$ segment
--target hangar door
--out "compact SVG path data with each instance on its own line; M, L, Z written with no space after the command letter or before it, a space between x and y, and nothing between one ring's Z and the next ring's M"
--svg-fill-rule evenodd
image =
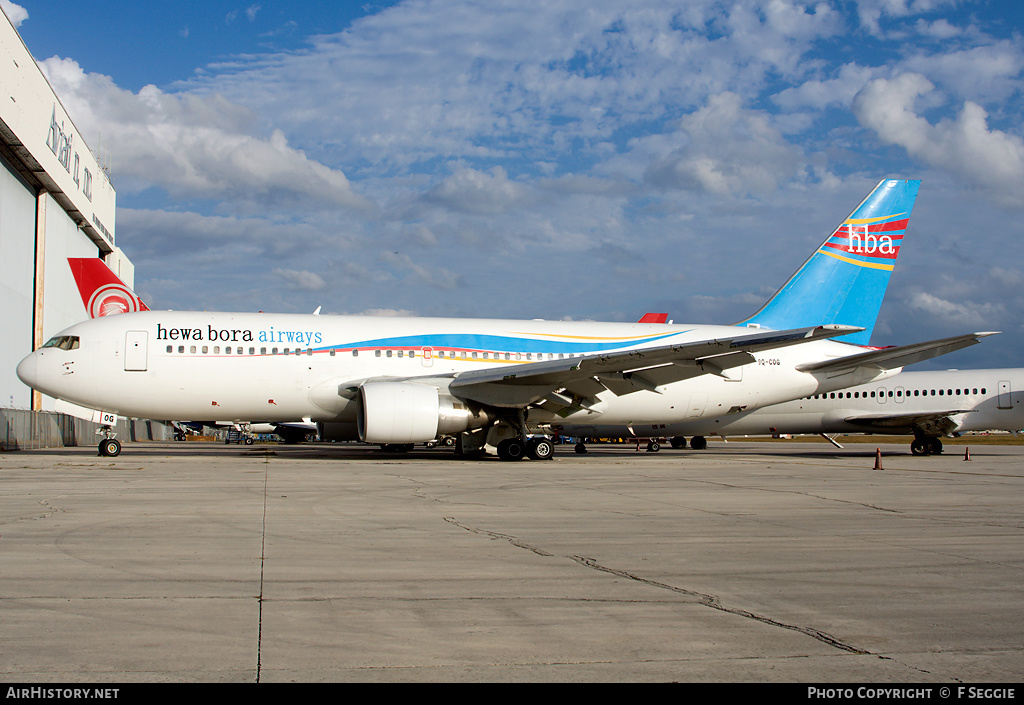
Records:
M127 331L126 336L124 362L124 367L125 371L147 371L147 359L148 333L145 331Z

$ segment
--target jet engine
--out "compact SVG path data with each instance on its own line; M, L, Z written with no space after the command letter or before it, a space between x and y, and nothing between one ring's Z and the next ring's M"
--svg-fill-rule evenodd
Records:
M406 382L368 382L360 386L360 408L357 421L359 439L367 443L397 444L427 442L443 434L454 434L489 425L496 420L484 409L442 393L434 385Z

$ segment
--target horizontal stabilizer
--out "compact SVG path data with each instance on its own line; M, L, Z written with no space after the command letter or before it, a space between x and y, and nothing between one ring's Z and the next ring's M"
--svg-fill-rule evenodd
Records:
M808 363L796 366L798 370L810 373L826 372L832 375L850 373L857 368L868 366L884 370L895 369L926 360L977 344L981 338L996 334L999 332L979 332L903 346L889 347L827 361Z

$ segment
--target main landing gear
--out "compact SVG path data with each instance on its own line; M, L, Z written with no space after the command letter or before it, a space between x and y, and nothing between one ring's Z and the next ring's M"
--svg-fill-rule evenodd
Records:
M943 450L942 444L940 439L936 437L925 437L915 437L911 444L911 449L912 455L918 456L935 455L941 454Z
M523 441L519 438L509 438L498 443L497 450L498 457L503 460L520 460L526 457L537 460L548 460L552 458L554 451L554 444L547 437L534 437Z

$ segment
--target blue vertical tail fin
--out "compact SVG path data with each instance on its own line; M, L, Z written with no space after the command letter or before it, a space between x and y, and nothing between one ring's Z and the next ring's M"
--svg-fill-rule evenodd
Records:
M867 345L877 318L887 285L900 250L920 184L920 180L901 180L887 179L880 182L861 204L838 227L787 282L756 314L736 325L752 325L775 329L785 329L836 323L861 327L864 331L838 338L858 345Z

